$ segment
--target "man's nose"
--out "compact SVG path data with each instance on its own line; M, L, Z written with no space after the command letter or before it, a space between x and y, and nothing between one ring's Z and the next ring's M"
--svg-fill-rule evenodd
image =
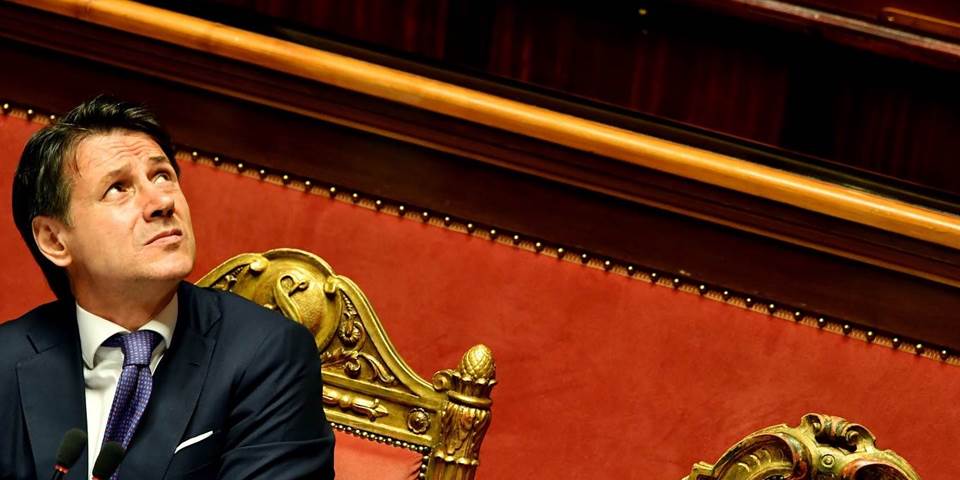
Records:
M175 208L175 202L173 196L154 187L147 189L146 194L148 198L144 209L145 219L149 220L161 218L167 218L173 215Z

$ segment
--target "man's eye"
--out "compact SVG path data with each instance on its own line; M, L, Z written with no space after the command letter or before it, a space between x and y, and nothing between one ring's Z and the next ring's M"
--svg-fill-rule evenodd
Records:
M170 174L165 172L161 172L156 175L153 182L158 183L167 182L171 180L171 176Z
M105 196L117 193L122 193L125 189L125 185L120 182L116 182L109 187L105 193Z

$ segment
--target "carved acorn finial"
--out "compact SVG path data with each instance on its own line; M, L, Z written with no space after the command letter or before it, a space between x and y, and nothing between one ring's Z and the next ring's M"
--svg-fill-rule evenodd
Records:
M447 391L458 401L467 404L485 408L489 408L490 402L490 392L496 383L495 376L496 370L492 352L486 345L479 344L468 350L462 358L458 368L438 371L433 378L433 386L438 391Z
M494 379L496 369L492 352L486 345L478 344L467 351L464 355L459 365L458 370L467 377L474 379Z

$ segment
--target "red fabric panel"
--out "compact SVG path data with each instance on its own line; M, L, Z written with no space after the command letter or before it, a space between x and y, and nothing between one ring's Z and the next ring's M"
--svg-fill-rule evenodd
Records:
M4 252L3 265L3 274L0 274L0 322L14 318L37 305L51 301L55 298L47 287L40 269L34 261L29 251L21 239L13 221L12 208L12 181L23 148L30 135L39 128L38 124L0 113L0 251Z
M341 480L417 480L421 463L421 455L410 450L383 444L361 438L335 430L336 443L335 448L335 463L336 479Z
M397 348L415 370L428 379L438 369L454 367L468 347L481 341L492 348L498 365L492 424L482 450L479 478L682 478L697 460L713 461L740 438L758 428L779 423L797 424L805 412L829 413L865 424L880 438L880 447L894 449L910 461L925 479L948 479L959 468L960 414L953 401L960 393L960 368L726 305L694 295L663 288L431 226L203 166L184 163L184 181L198 235L199 257L194 280L233 254L290 245L320 254L340 273L351 277L366 292ZM6 248L9 270L0 291L3 318L18 314L43 296L41 280L15 235L6 204L0 211L0 247ZM10 173L28 128L21 121L7 120L0 129L0 168ZM9 203L9 182L2 182L0 196Z

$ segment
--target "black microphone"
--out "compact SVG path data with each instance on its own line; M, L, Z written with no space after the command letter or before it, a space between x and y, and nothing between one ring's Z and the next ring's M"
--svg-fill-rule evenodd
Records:
M122 445L117 442L110 441L105 443L102 447L92 471L93 480L108 480L118 468L125 455L125 450Z
M80 429L75 428L69 430L65 433L57 451L53 474L50 480L62 480L82 454L87 444L87 436L86 432Z

